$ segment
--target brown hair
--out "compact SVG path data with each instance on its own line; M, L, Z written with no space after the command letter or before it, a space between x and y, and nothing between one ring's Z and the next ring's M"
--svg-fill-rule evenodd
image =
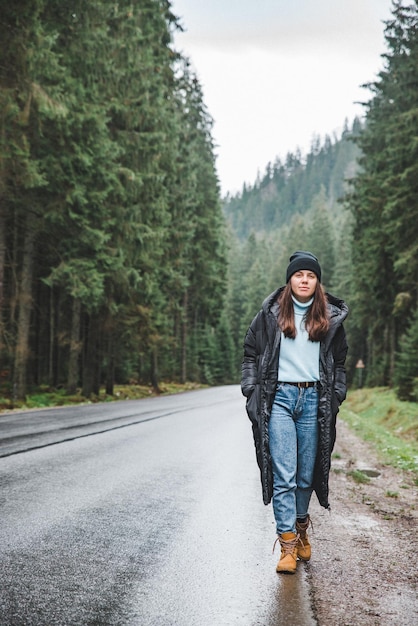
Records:
M317 342L323 340L328 332L329 326L329 318L327 306L327 299L323 287L318 280L316 287L312 304L309 308L305 317L306 328L309 334L309 340ZM291 285L289 281L278 298L280 308L278 318L278 324L285 337L294 339L297 333L295 324L294 313L294 305L292 295Z

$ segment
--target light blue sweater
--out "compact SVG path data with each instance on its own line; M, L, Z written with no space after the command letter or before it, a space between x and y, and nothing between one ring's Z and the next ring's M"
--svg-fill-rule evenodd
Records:
M305 327L305 322L304 317L312 303L314 298L305 303L298 302L292 295L294 304L295 324L297 333L295 339L287 338L281 333L281 340L279 357L278 380L282 382L309 382L319 380L319 359L320 343L310 341L308 333Z

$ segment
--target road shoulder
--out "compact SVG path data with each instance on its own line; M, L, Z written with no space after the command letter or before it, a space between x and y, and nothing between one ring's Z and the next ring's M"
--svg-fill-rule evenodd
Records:
M316 501L312 501L311 515L314 526L312 536L313 558L306 566L311 584L313 607L319 626L390 626L411 626L418 623L418 606L417 595L418 581L416 559L418 552L418 521L417 488L408 474L382 464L369 445L357 438L340 419L330 479L330 500L332 509L330 513L321 508ZM365 483L355 482L352 472L356 470L370 470L379 474Z

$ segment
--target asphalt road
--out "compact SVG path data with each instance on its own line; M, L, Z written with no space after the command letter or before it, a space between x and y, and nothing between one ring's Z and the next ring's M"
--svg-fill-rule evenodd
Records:
M303 563L295 576L279 576L274 572L278 554L271 555L275 534L271 508L263 505L250 428L239 387L231 386L151 399L0 415L0 511L0 626L85 626L257 626L310 626L315 624L309 605L309 587Z

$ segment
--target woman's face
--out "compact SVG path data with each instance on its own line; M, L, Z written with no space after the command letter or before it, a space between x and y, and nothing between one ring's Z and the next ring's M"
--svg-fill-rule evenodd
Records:
M318 279L315 273L310 270L300 270L291 275L290 281L292 292L294 296L299 302L304 303L311 299L315 291Z

